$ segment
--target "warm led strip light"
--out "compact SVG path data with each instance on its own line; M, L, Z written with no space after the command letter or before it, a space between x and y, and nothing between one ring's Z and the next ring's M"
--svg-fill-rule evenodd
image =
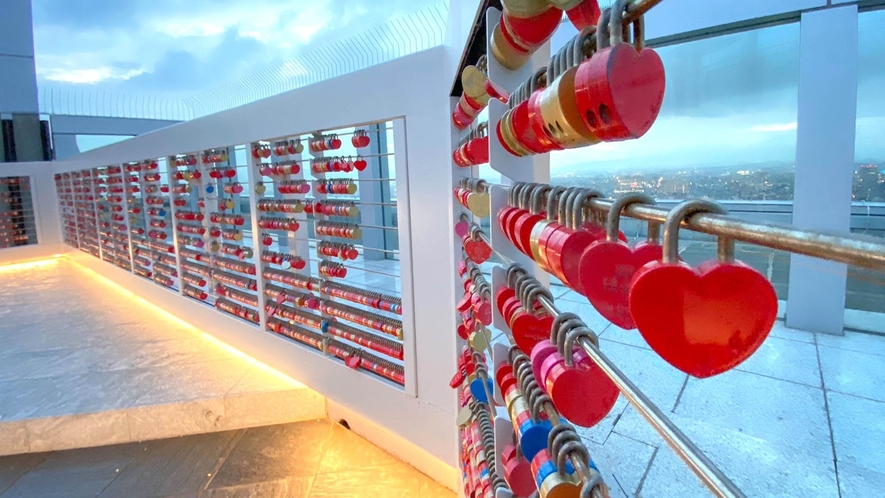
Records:
M223 350L239 358L253 360L255 366L292 384L292 388L307 388L303 384L283 373L207 333L141 297L122 286L110 280L93 270L65 256L57 255L52 258L0 266L0 272L34 268L57 264L60 258L64 257L69 262L104 285L113 290L114 294L146 308L156 316L170 321L194 333Z

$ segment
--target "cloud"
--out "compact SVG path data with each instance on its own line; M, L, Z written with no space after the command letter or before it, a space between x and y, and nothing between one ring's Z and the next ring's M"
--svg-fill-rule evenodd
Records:
M214 87L292 58L301 52L359 32L392 18L421 8L438 0L242 0L81 0L33 0L38 82L43 86L77 88L88 85L95 90L118 92L145 92L179 94ZM286 68L297 74L300 68Z

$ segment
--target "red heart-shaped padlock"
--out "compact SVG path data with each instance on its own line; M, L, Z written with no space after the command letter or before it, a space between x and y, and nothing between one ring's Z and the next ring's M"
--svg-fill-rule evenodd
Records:
M537 343L549 338L553 321L553 317L546 315L540 317L529 313L523 309L515 313L511 322L511 332L518 347L524 352L530 353Z
M593 427L605 418L614 406L618 398L620 391L602 369L593 362L583 349L578 349L573 352L574 367L568 368L559 353L550 355L545 360L541 370L548 366L544 380L547 390L556 407L563 416L571 422L582 427Z
M576 101L587 128L601 140L612 141L640 138L648 131L657 118L664 98L665 84L665 70L660 56L652 49L644 48L641 32L634 32L635 46L623 42L623 31L621 22L625 0L621 0L612 8L611 23L612 29L606 29L606 16L601 16L597 33L597 47L605 47L607 43L606 34L611 33L611 47L603 48L579 66L576 75Z
M587 248L580 258L579 271L580 291L602 316L619 327L630 330L637 327L630 312L629 301L631 283L636 272L645 265L654 261L660 261L662 257L662 246L642 241L632 247L621 241L599 241Z
M702 263L696 271L678 258L678 230L682 221L697 213L725 214L725 210L715 203L702 200L690 200L679 204L670 211L664 223L664 249L662 261L649 263L638 271L632 282L629 301L631 314L638 329L650 346L671 365L695 377L704 378L719 374L737 366L755 352L764 341L775 321L777 312L777 296L772 286L764 276L747 265L734 260L734 240L725 238L719 241L718 260Z
M633 319L641 334L652 348L669 363L680 370L698 378L705 378L730 370L751 356L763 343L775 321L777 312L777 297L770 283L762 275L743 263L710 261L699 266L697 271L684 263L651 262L638 272L631 287L629 302Z

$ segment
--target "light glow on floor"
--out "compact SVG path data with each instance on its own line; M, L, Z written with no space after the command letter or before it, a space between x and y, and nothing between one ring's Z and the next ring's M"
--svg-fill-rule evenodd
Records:
M159 318L173 322L177 325L193 332L222 350L240 358L253 360L255 366L282 379L287 382L292 384L294 388L306 388L303 384L287 375L223 341L209 334L145 299L119 284L110 280L93 270L70 258L64 258L84 273L90 276L117 294L145 308ZM48 262L53 263L58 261L53 259Z
M20 271L43 267L50 266L58 263L58 259L62 255L57 255L51 258L14 263L0 265L0 272Z

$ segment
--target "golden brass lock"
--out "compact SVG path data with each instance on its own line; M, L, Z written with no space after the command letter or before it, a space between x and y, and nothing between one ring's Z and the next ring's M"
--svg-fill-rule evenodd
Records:
M550 8L551 7L547 0L502 0L502 5L505 13L520 18L529 18L534 17Z
M530 52L520 49L509 42L504 36L500 23L494 28L491 43L491 52L495 59L504 67L511 70L516 70L525 64L531 56Z
M544 498L579 498L581 491L581 483L577 478L571 475L563 475L558 472L553 472L541 483L540 492L540 496Z

